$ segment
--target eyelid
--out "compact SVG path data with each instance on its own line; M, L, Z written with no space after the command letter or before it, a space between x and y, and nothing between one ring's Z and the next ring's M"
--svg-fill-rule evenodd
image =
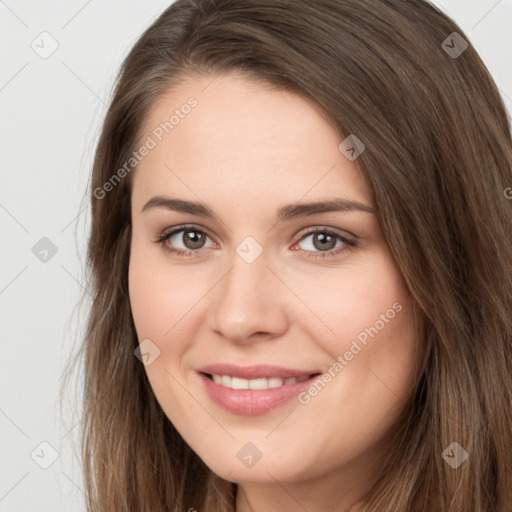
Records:
M350 239L355 241L359 238L349 231L323 225L319 224L315 224L302 229L295 237L299 237L301 240L303 235L301 233L305 235L309 235L313 232L328 232L336 234L345 238Z
M181 224L165 228L160 232L159 237L163 237L179 231L186 230L195 230L200 232L204 232L206 234L211 237L210 231L202 225L187 223L189 224Z

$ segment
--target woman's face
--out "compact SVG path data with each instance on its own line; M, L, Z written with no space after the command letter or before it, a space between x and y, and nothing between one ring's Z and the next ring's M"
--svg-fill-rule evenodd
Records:
M294 93L274 91L262 84L234 74L189 78L158 101L147 117L140 141L148 148L134 173L132 197L132 234L129 279L131 307L148 377L159 404L184 439L214 472L230 481L270 485L345 478L353 486L375 467L376 456L384 451L383 440L413 390L418 349L413 320L412 299L382 237L369 193L348 142L343 153L339 147L342 140L315 104Z

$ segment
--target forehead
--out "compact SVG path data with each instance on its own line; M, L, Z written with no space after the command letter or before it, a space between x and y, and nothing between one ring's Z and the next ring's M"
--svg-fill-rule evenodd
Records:
M138 139L142 142L151 138L154 146L137 166L134 178L134 193L141 187L146 194L166 192L165 188L173 187L181 179L180 190L186 183L195 190L218 192L233 196L241 195L267 197L271 194L285 195L289 201L297 201L306 194L321 195L337 193L362 202L370 202L369 195L356 163L348 160L338 149L342 139L326 112L314 101L293 91L277 90L264 83L233 73L233 74L193 76L186 79L158 99L147 115Z

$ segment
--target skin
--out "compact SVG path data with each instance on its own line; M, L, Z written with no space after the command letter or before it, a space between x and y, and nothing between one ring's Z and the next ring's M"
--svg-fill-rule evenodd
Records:
M413 300L385 244L375 214L359 211L317 213L308 217L274 223L279 206L337 197L372 205L371 194L358 169L357 160L349 161L338 148L342 138L317 104L293 92L272 90L266 85L233 72L217 76L192 76L170 91L154 105L143 125L141 141L193 95L199 103L139 164L133 175L132 202L132 233L129 280L131 306L139 342L149 337L161 354L145 368L154 393L170 421L211 470L238 485L237 512L348 510L367 488L390 444L386 437L414 388L419 351L413 316ZM195 370L209 363L228 362L240 365L267 364L326 372L339 355L345 354L358 334L376 322L396 302L403 307L306 406L293 399L282 406L258 416L243 416L225 410L209 399ZM209 219L160 207L141 211L148 200L157 195L204 202L215 212L217 218ZM182 230L165 243L197 254L176 256L155 241L162 232L186 222L207 232L203 245L192 245ZM308 258L306 254L321 255L323 246L311 235L300 238L317 226L357 240L356 248L333 254L343 243L340 239L326 248L330 258ZM253 263L247 263L235 250L247 236L255 238L263 252ZM248 469L236 454L249 441L263 454L260 460Z

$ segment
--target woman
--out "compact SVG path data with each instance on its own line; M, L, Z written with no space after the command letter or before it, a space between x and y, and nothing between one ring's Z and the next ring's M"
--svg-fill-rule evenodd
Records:
M504 511L512 509L512 339L511 203L504 191L511 186L512 140L506 111L493 80L465 34L453 21L424 0L276 0L177 0L145 31L124 61L96 152L91 184L92 222L88 253L94 298L83 347L85 386L83 450L88 509L115 511L386 511Z

